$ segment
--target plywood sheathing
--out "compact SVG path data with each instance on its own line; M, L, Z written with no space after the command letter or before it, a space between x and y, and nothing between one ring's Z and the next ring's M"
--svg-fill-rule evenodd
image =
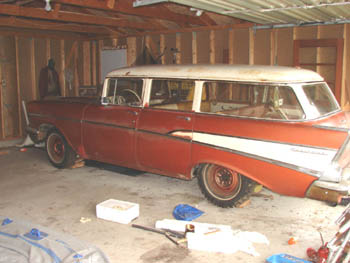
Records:
M279 29L276 31L277 37L276 36L277 39L275 48L277 53L276 56L276 64L278 65L293 66L293 28L282 28L284 29Z
M197 63L200 64L206 64L210 63L210 58L209 53L210 47L210 43L209 39L210 31L200 31L196 33L197 47Z

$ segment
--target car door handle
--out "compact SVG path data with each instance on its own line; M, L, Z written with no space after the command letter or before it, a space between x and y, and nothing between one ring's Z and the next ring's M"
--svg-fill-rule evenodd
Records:
M191 117L185 116L177 116L177 119L182 119L187 121L191 121Z
M139 112L135 111L128 110L127 112L136 116L139 114L137 113Z

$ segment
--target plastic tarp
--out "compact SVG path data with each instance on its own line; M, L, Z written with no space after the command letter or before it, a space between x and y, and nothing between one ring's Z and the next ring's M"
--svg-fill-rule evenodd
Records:
M52 263L109 263L108 259L102 251L96 247L92 245L65 234L55 232L48 228L23 221L0 216L0 263L10 263L14 262L19 263Z

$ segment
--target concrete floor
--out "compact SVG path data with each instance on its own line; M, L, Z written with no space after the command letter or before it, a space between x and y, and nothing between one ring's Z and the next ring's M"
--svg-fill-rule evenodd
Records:
M129 176L93 167L85 167L74 169L59 170L51 166L43 150L29 147L25 153L16 148L1 148L0 153L0 215L25 220L48 227L59 232L67 233L97 246L104 251L112 262L170 263L175 262L265 262L266 258L274 254L287 253L305 259L305 252L308 247L318 248L321 244L318 231L322 232L326 242L334 235L337 229L333 222L345 208L341 206L331 207L324 203L312 200L282 196L263 190L263 194L272 195L273 199L262 197L251 197L251 204L243 208L223 209L208 203L202 195L197 185L197 179L189 182L152 174L143 174L135 176ZM240 252L233 254L213 253L189 250L177 247L163 236L133 228L129 225L125 225L97 219L95 213L96 204L110 198L140 203L140 216L133 223L148 226L154 226L155 221L172 217L172 210L177 204L184 203L196 206L206 213L195 221L229 225L234 229L260 232L269 239L270 245L255 244L255 248L262 256L256 257ZM287 240L293 236L299 239L296 245L288 245ZM90 218L90 222L80 223L81 217Z

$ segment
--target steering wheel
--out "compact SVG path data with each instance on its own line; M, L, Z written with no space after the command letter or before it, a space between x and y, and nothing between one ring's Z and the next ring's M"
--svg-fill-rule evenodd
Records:
M125 89L120 92L126 92L130 93L135 97L136 97L138 103L141 104L142 102L142 101L139 95L134 91L130 89ZM129 101L125 99L126 103L127 102Z

